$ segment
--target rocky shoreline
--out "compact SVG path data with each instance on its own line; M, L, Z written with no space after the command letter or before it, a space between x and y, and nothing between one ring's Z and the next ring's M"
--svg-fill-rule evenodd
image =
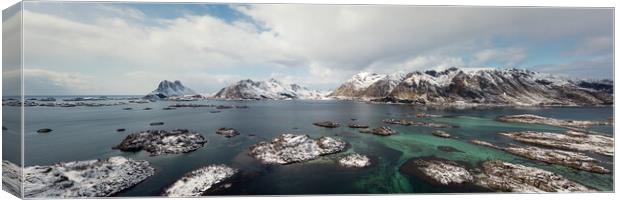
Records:
M592 192L594 190L565 178L560 175L544 170L532 167L495 160L482 163L482 174L477 175L476 178L475 184L495 191L506 192Z
M163 196L174 197L189 197L202 196L210 189L215 185L222 182L236 174L238 170L229 167L225 165L209 165L190 172L186 174L166 189L162 194Z
M129 188L141 182L154 174L155 170L147 161L134 160L118 156L100 160L94 160L65 162L47 166L32 166L24 168L24 197L29 198L59 198L82 197L107 197Z
M314 140L307 135L283 134L268 142L264 141L250 147L249 155L257 159L266 164L288 164L316 159L320 156L336 153L344 150L346 143L342 140L330 137L324 136Z
M471 173L463 166L453 161L443 159L435 158L417 158L415 159L411 159L400 166L400 171L406 174L414 176L420 176L429 181L433 184L438 185L442 185L446 186L451 185L458 185L473 182L474 179Z
M170 130L172 131L160 130L149 130L130 134L118 145L112 148L114 149L118 149L122 151L126 151L135 152L143 150L149 152L151 156L170 154L187 153L201 148L207 141L202 135L185 129Z
M560 127L574 129L586 129L598 125L609 125L612 123L605 121L592 121L570 120L565 120L550 118L529 114L525 114L521 115L511 115L501 116L496 119L503 122L521 123L532 124L540 124Z
M525 131L521 132L500 133L500 134L520 142L556 148L568 150L591 152L609 156L614 156L614 140L610 137L579 132L568 130L566 134L546 132Z

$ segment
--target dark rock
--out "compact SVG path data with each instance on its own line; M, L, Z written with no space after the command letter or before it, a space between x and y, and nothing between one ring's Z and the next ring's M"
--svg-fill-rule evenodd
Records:
M164 122L154 122L150 123L150 126L157 126L164 125Z
M118 132L123 132L127 130L124 128L120 128L115 130Z
M236 130L232 128L229 128L223 127L216 130L216 133L224 136L228 138L230 138L239 135L240 133Z
M191 152L202 147L207 141L202 135L185 129L170 130L172 131L160 130L149 130L130 134L118 145L112 148L114 149L118 149L122 151L127 151L134 152L144 150L150 153L151 156L167 154L174 154Z
M361 124L352 123L348 124L348 127L351 128L369 128L369 126L365 124Z
M211 110L213 111L209 111L209 113L219 113L222 111L216 110Z
M377 135L384 136L388 136L396 134L396 131L392 129L391 128L386 126L382 126L382 127L375 128L370 131L370 133Z
M460 150L450 146L438 146L437 149L445 152L455 152L464 153L464 152Z
M152 110L152 108L148 107L144 108L142 109L144 110Z
M336 128L340 126L340 123L329 121L325 121L321 122L317 122L313 123L313 125L322 127L331 128Z
M46 128L41 129L37 130L37 133L47 133L52 132L52 129Z

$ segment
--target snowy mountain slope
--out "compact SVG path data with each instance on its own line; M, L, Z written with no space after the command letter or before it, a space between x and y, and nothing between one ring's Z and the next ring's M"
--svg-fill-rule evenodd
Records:
M321 99L325 98L325 93L303 87L297 84L286 84L274 79L270 79L266 81L254 81L250 79L242 80L222 89L210 98L219 99L271 99L275 100L296 99Z
M160 99L172 97L179 97L197 95L199 94L197 93L191 89L186 87L178 80L177 80L173 82L166 80L160 82L157 88L145 96L145 98L151 98Z
M613 103L613 81L605 80L599 80L595 81L566 78L519 69L492 69L488 68L474 69L465 69L452 68L442 71L431 70L422 72L418 71L409 73L402 77L386 78L390 76L373 74L372 77L383 77L371 79L364 77L370 73L363 73L356 75L328 96L344 99L350 99L431 104L477 103L482 104L546 105L596 105ZM364 82L359 80L373 80Z

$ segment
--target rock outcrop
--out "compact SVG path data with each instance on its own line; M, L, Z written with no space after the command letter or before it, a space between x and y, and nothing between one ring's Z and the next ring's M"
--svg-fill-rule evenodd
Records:
M154 156L166 154L174 154L191 152L202 147L207 141L202 135L185 129L170 130L172 131L160 130L149 130L130 134L118 145L112 148L124 151L130 151L134 152L144 150L150 153L151 156Z
M162 195L170 197L187 197L202 196L210 189L215 185L220 183L231 177L239 171L229 167L225 165L209 165L190 172L186 174L180 179L175 182L164 191Z
M287 164L312 160L324 155L336 153L342 151L345 147L346 143L342 140L330 137L324 136L314 140L307 135L283 134L269 142L261 142L255 145L250 148L250 156L255 158L266 164Z
M501 116L497 118L499 121L508 122L518 123L535 124L539 124L548 125L567 128L578 129L586 129L596 125L609 125L610 123L606 121L593 121L571 120L564 120L544 117L535 115L527 114L521 115L513 115Z
M340 126L340 123L336 122L328 121L324 121L320 122L317 122L313 123L313 125L327 128L336 128Z
M141 182L154 174L155 170L147 161L134 160L122 157L112 157L104 160L94 160L65 162L47 166L32 166L24 168L24 196L27 198L53 198L98 197L105 197L110 196L135 185Z
M557 174L544 170L532 167L495 160L493 161L487 161L482 164L482 169L483 173L477 176L475 184L495 191L508 192L526 192L530 193L539 192L590 192L594 190L569 180Z
M614 141L611 137L600 135L589 134L568 130L566 134L546 132L526 131L521 132L501 133L500 134L508 137L520 142L568 150L583 151L587 151L609 156L613 156L614 152Z
M191 89L186 87L178 80L174 81L174 82L166 80L160 82L157 88L145 96L144 97L144 98L149 99L173 99L181 97L189 96L193 96L200 95Z
M448 133L444 131L438 130L436 130L432 132L432 135L439 137L446 138L451 138L451 135Z
M531 159L540 161L552 164L556 164L565 166L581 170L598 173L609 173L611 171L599 165L597 160L584 154L580 153L565 151L561 150L547 149L536 147L530 146L528 147L508 147L503 149L510 153Z
M236 130L232 128L229 128L223 127L216 130L216 134L222 135L228 138L230 138L239 135L240 133Z
M409 160L400 166L400 171L406 174L423 177L429 181L433 184L440 185L456 185L473 182L474 178L470 172L463 166L455 162L447 160L435 158L418 158Z
M338 163L340 166L354 168L361 168L366 167L371 165L370 158L368 158L368 156L360 154L354 153L355 154L350 154L338 160Z

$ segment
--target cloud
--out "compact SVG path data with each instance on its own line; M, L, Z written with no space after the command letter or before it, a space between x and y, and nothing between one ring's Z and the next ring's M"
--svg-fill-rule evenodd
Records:
M41 94L55 94L59 93L76 94L91 94L95 93L103 87L95 85L94 86L93 77L86 75L75 73L62 72L46 70L42 69L30 68L28 69L23 69L24 87L25 93L26 95Z
M81 9L72 9L76 4L48 3L39 3L26 6L24 15L26 67L35 66L42 70L73 72L93 77L93 82L106 85L102 91L127 94L142 94L148 92L162 79L179 79L197 91L212 92L240 78L266 79L276 70L280 77L323 89L334 88L352 75L361 71L388 73L432 68L528 65L531 59L541 59L542 55L530 52L549 50L543 59L548 67L568 67L566 55L585 54L586 60L609 53L611 49L608 43L612 36L613 9L470 7L423 7L403 6L264 4L230 6L238 18L222 19L208 13L192 12L172 18L149 16L141 10L116 4L77 4ZM576 46L574 51L556 50L567 42ZM70 9L79 13L62 12Z
M551 74L592 79L609 79L613 80L613 55L609 54L609 55L600 56L589 59L581 59L563 63L549 64L545 64L534 66L530 69L537 71Z

